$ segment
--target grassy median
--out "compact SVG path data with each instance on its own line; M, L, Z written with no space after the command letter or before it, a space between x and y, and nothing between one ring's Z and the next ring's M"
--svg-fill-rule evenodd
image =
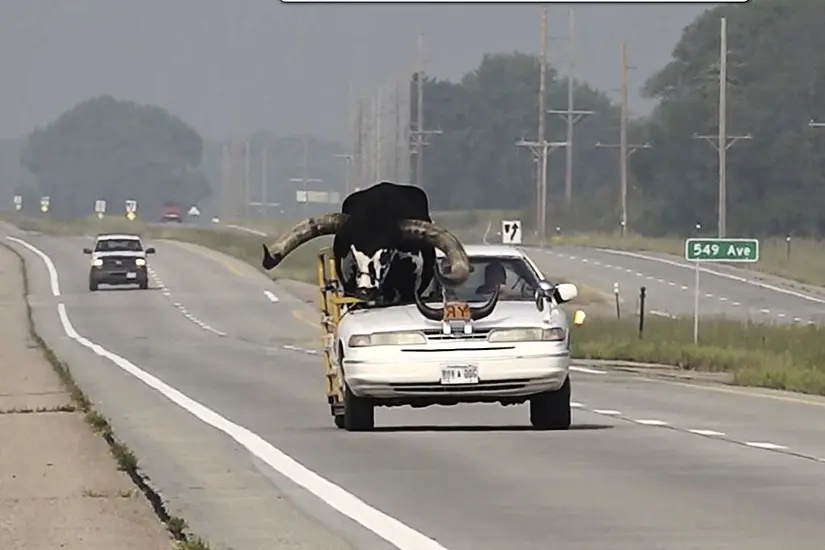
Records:
M701 318L699 330L699 345L693 345L693 320L689 318L669 319L649 316L645 321L643 338L639 337L638 318L618 321L614 319L588 318L584 326L577 328L573 341L574 355L579 358L624 360L674 365L687 370L731 373L735 384L763 387L825 395L825 328L817 325L775 325L747 323L721 318Z
M811 325L771 325L748 323L718 318L703 318L700 327L700 342L697 347L692 341L692 319L669 319L647 316L643 338L638 335L638 318L633 316L620 320L589 314L584 326L575 328L574 353L577 358L634 361L672 365L688 370L731 373L735 384L758 386L825 395L825 328ZM149 238L174 239L201 245L235 257L256 266L260 266L262 237L237 231L175 227L144 226L133 222L111 221L104 230L135 230ZM324 242L317 241L301 247L286 259L283 265L275 270L275 277L315 282L315 258L319 248L331 244L329 239ZM46 220L27 218L5 218L22 229L58 235L90 235L104 228L96 219L64 224ZM587 305L604 305L604 298L583 288L579 298L569 306L588 310Z
M735 264L739 268L749 269L794 280L803 283L825 287L825 242L816 239L792 238L790 244L783 238L760 239L760 257L758 263L748 264ZM632 251L644 251L674 255L680 258L684 257L685 237L652 238L630 235L623 238L617 234L575 234L558 236L550 239L550 244L561 245L595 247Z

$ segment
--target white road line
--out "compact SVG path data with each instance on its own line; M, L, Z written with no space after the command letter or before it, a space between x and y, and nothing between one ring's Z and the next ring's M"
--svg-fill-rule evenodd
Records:
M793 320L793 322L800 322L802 321L801 318L797 317L794 317Z
M650 310L650 314L653 315L661 317L670 318L674 318L676 317L666 312L661 311L657 310Z
M606 409L594 409L591 411L597 414L611 416L616 416L621 415L621 412L616 410Z
M770 312L770 310L768 309L760 309L760 313L767 314L771 313Z
M688 290L688 287L684 285L682 285L681 288L681 290L685 291Z
M668 423L664 421L653 419L633 419L632 421L639 424L650 426L668 426Z
M569 366L569 370L582 373L588 374L603 375L607 372L600 370L596 370L590 369L583 367L573 366Z
M756 448L768 450L787 450L788 447L767 442L744 442L745 445Z
M53 262L45 253L27 242L21 239L10 236L6 238L23 246L40 257L44 263L48 272L51 291L54 297L60 297L61 295L57 271Z
M725 433L712 430L700 429L688 429L687 431L693 434L709 437L724 437Z
M704 268L700 268L700 271L720 277L754 286L821 304L825 304L825 299L821 299L810 295L749 279L743 277ZM625 251L599 248L603 252L656 262L685 269L695 270L694 266L643 254Z
M780 313L776 315L780 318L782 318L786 317L786 314L785 313Z
M732 302L733 307L734 306L738 306L737 307L741 305L740 302L736 301Z
M728 298L726 297L719 297L719 300L725 302L723 301L728 301Z
M668 281L668 285L671 286L675 286L675 283L671 281Z
M443 545L375 508L304 466L247 428L234 423L198 402L122 357L117 355L79 334L69 319L65 304L58 302L57 311L64 333L79 344L111 362L158 392L177 405L205 423L221 431L244 447L252 454L289 479L307 490L334 509L353 520L400 550L448 550ZM45 253L19 239L15 239L41 257L49 272L53 295L60 296L57 272L52 261Z
M714 295L710 293L706 293L704 296L707 298L712 298L713 296Z
M576 402L571 402L570 405L571 408L584 408L585 406L584 404Z
M264 290L263 293L269 300L270 301L274 303L279 301L278 297L272 292L268 290Z

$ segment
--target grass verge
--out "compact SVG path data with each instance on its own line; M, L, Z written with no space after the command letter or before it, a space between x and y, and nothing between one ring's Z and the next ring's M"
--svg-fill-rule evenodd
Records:
M815 239L800 238L792 239L789 247L785 239L769 238L760 241L760 256L758 262L751 264L734 264L738 268L747 269L781 277L816 286L825 286L825 243ZM672 255L680 258L684 257L685 237L652 238L630 235L623 238L615 234L594 234L563 235L550 239L550 244L575 246L609 248L619 250L652 252Z
M730 373L734 384L825 395L825 328L817 325L774 325L747 323L721 318L701 318L699 330L699 345L693 345L693 320L689 318L670 319L655 317L646 317L643 338L639 338L638 317L622 320L596 318L587 320L583 326L577 328L573 338L573 353L576 358L622 360L673 365L685 370Z
M644 338L639 338L636 316L620 320L590 316L584 326L577 328L573 340L573 351L576 358L618 360L666 364L689 370L730 373L735 384L755 386L825 395L825 329L817 326L786 326L746 323L722 318L703 318L700 327L700 345L692 344L692 319L667 319L647 316ZM237 232L186 228L146 227L146 236L175 239L206 246L248 262L256 266L260 265L261 237ZM314 283L315 257L319 248L330 244L317 241L297 249L276 272L275 276ZM570 305L578 307L591 303L605 303L602 296L583 287L580 298ZM660 247L661 240L624 241L626 246L636 246L638 250L669 251ZM72 228L53 226L58 234L79 234L77 225ZM611 246L610 241L585 241L593 246ZM44 233L42 224L34 224ZM34 229L20 224L15 223L18 227ZM577 241L572 244L583 245L584 241Z
M183 550L208 550L209 546L206 541L187 532L187 525L184 519L169 514L161 496L149 483L139 470L138 460L130 448L116 437L109 422L92 404L74 380L68 365L60 360L36 330L32 309L28 299L30 292L27 266L24 257L12 247L4 243L0 243L18 258L23 282L28 330L30 335L69 393L73 404L72 411L82 412L89 427L105 440L119 469L127 474L136 487L150 503L155 514L166 527L178 547ZM192 546L197 542L200 546Z

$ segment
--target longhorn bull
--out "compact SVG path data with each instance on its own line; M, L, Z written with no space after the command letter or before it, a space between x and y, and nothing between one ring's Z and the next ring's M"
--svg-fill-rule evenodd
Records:
M322 235L334 235L333 252L336 271L345 294L370 303L384 306L415 303L416 297L426 291L435 277L443 286L457 286L468 279L470 268L469 260L461 243L451 232L434 224L430 216L427 194L419 187L388 182L380 182L368 188L352 193L343 201L341 213L332 213L304 220L296 225L269 247L263 245L263 267L267 270L275 268L288 254L301 245ZM472 316L477 318L479 313L489 314L498 298L497 293ZM442 250L447 258L440 271L436 265L435 248Z

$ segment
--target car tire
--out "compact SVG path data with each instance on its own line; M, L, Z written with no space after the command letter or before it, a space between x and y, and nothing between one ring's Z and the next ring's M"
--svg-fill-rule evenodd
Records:
M139 287L141 290L145 290L148 289L148 279L144 279L144 280L139 281Z
M89 290L92 291L97 291L98 289L98 282L90 278L89 281Z
M531 425L538 430L569 430L571 423L571 409L570 405L571 391L570 375L558 390L545 392L531 397L529 402L530 418Z
M374 405L365 399L355 396L351 391L348 385L345 385L344 398L344 412L342 422L343 426L346 431L371 431L374 427ZM338 421L336 416L336 425Z
M338 415L334 415L333 417L335 426L339 429L344 429L345 427L345 416L342 414Z

